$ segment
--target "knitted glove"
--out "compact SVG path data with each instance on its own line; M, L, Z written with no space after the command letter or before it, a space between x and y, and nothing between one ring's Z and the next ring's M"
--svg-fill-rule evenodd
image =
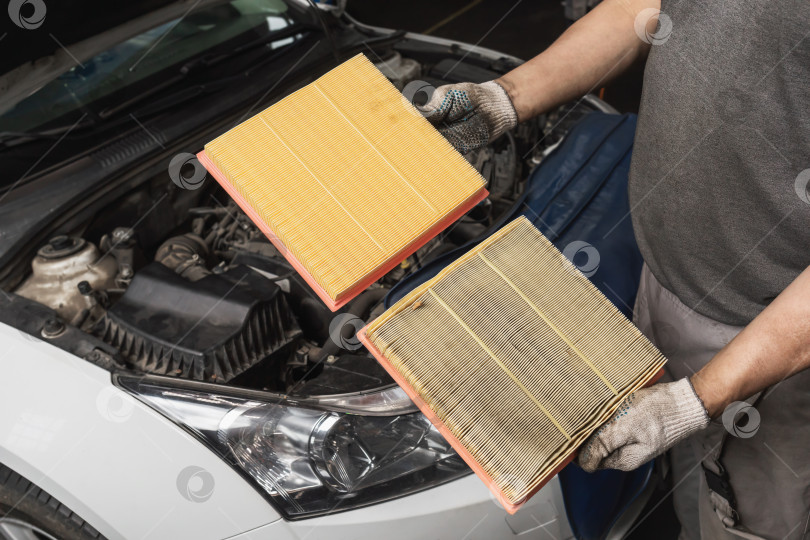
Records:
M428 120L435 125L438 129L459 152L465 153L484 146L517 124L517 114L507 93L496 81L489 81L481 84L463 83L441 86L436 88L426 105L418 107Z
M627 471L633 470L664 452L693 433L709 426L710 417L687 377L676 382L659 384L639 390L629 396L612 417L587 440L579 453L578 462L584 470L592 472L598 469L609 468Z

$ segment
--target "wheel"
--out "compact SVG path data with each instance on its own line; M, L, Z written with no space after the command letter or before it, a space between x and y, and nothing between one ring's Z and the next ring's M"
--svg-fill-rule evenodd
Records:
M0 540L103 540L103 536L80 517L53 497L22 476L0 463Z

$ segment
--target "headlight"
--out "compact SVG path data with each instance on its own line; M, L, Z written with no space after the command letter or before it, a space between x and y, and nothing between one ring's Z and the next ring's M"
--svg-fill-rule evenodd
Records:
M276 402L244 396L228 395L212 385L200 385L165 383L157 378L117 377L117 383L166 416L194 433L232 465L246 474L288 518L310 517L369 505L423 490L469 473L469 469L440 434L421 413L395 414L403 409L391 399L395 391L358 395L356 400L345 398L323 400L319 403L296 404L279 398ZM353 410L369 410L376 417L327 409Z

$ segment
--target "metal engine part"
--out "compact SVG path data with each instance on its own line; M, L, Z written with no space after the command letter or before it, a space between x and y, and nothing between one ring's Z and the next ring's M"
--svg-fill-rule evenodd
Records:
M118 273L115 279L116 286L123 289L129 285L134 274L135 262L135 248L134 229L126 227L119 227L114 229L111 235L104 235L101 239L99 245L104 252L112 254L117 262L118 266Z
M373 64L401 91L407 83L420 77L421 71L421 64L415 60L407 58L403 58L399 52L394 52L392 55Z
M158 249L155 256L156 261L173 270L181 276L191 281L197 281L212 273L204 266L208 255L208 248L204 240L198 235L191 233L171 238L163 243Z
M21 296L36 301L53 309L63 318L68 321L75 321L86 310L93 310L97 305L96 297L91 292L115 288L115 277L118 271L118 264L113 256L101 256L95 245L82 239L61 235L53 238L45 245L40 248L32 261L32 274L15 292Z
M289 356L286 346L302 333L280 289L258 273L244 266L238 266L218 275L208 275L193 283L159 263L152 263L137 272L125 294L107 312L93 330L96 335L119 350L126 361L141 371L212 382L227 382L264 360Z

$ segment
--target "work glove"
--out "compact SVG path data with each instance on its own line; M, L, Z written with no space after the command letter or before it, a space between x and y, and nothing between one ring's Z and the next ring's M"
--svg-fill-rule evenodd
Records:
M687 377L676 382L658 384L639 390L628 397L610 419L587 440L579 453L578 462L583 469L590 472L606 468L628 471L633 470L659 455L690 435L707 427L710 420L708 413Z
M435 89L426 104L417 107L423 114L448 140L459 152L466 153L484 146L517 124L517 113L505 89L493 80L482 84L462 83L441 86Z

